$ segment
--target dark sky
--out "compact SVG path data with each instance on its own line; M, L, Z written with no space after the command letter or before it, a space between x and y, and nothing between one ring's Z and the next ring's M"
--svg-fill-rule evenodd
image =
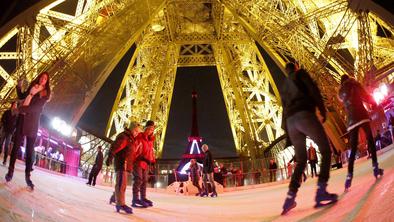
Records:
M177 69L177 73L170 112L167 133L164 147L163 158L179 158L183 153L188 144L187 138L191 132L192 108L191 93L194 87L198 94L197 107L197 116L200 135L203 139L203 143L207 143L215 157L232 157L236 156L235 147L228 117L218 76L216 67L182 67Z
M198 122L200 134L203 138L203 143L209 144L210 148L216 157L232 157L236 156L235 147L221 89L216 67L185 67L183 68L178 68L175 83L167 128L166 137L164 147L163 158L169 159L180 158L184 151L188 143L187 138L190 134L191 128L191 111L192 107L191 94L194 87L198 94L197 106L198 114ZM118 88L121 82L123 75L132 56L133 50L132 48L119 63L102 87L95 98L82 117L78 125L83 128L94 132L100 135L104 135L106 126Z

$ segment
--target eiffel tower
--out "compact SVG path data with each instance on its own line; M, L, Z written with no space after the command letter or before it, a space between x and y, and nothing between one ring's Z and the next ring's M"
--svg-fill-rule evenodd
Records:
M281 127L281 104L278 87L279 82L275 80L277 73L267 66L267 58L283 71L285 62L296 61L310 72L323 92L330 113L325 128L336 149L344 149L344 144L340 136L343 132L344 114L336 96L339 78L347 72L370 87L383 82L392 83L394 78L391 71L394 66L394 23L393 15L371 0L348 1L344 0L150 0L42 0L10 21L0 29L0 88L1 112L15 96L14 89L19 78L30 80L46 69L51 75L54 95L45 111L48 116L57 116L76 125L104 82L127 51L132 50L133 54L126 71L114 102L106 131L108 138L114 138L132 119L141 120L153 119L157 124L156 153L159 158L162 153L177 67L196 66L216 66L236 148L238 154L255 158L272 142L284 133Z

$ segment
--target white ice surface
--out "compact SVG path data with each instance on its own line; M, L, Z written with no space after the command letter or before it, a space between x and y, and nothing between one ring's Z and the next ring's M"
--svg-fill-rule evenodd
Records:
M343 186L346 173L346 169L335 170L331 172L328 190L340 194L340 200L337 204L317 210L313 208L316 185L316 179L309 178L302 186L297 196L298 206L291 211L285 216L279 216L287 190L287 183L222 193L218 198L203 198L192 196L181 196L167 193L157 190L148 190L148 197L154 201L155 206L147 209L134 209L134 215L116 214L114 207L107 203L113 189L105 186L90 187L85 185L85 181L81 179L49 173L36 168L32 173L32 179L36 186L35 192L27 192L24 180L24 163L18 163L13 180L9 183L5 183L4 177L6 170L5 166L0 165L0 222L7 221L82 221L86 222L113 221L163 221L167 222L180 221L196 221L200 222L221 221L237 222L242 221L394 221L394 147L392 147L378 157L381 167L385 169L384 177L376 181L372 174L371 161L364 158L356 162L353 183L350 192L343 193ZM131 203L131 188L127 188L127 203Z

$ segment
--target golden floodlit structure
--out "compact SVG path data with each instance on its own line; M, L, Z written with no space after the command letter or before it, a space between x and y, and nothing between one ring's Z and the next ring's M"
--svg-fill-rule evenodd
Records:
M367 86L373 86L383 82L392 83L394 78L394 16L370 0L182 0L43 0L19 15L0 29L0 95L2 112L8 107L8 102L15 98L15 87L19 78L30 80L45 70L50 71L54 94L46 109L46 115L60 115L65 120L76 124L107 78L124 55L133 47L133 54L119 88L114 88L118 93L111 112L106 132L108 138L113 138L132 120L142 121L151 119L157 122L156 153L159 158L162 154L177 67L204 66L216 66L235 144L238 154L254 158L260 155L269 144L283 134L281 117L282 111L279 90L273 76L278 74L272 72L265 59L265 53L282 71L286 62L295 61L310 72L322 91L329 111L329 117L325 127L332 142L339 149L344 149L342 138L344 117L341 106L336 97L340 76L345 73L353 75Z

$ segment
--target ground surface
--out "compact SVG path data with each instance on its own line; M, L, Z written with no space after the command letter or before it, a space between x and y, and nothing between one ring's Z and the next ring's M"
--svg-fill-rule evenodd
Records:
M33 173L32 179L36 185L36 189L33 193L26 190L24 179L24 165L18 164L13 181L5 184L4 176L7 170L4 166L0 166L0 221L97 221L194 221L203 222L216 221L337 221L394 221L394 150L393 146L378 156L381 167L385 169L384 177L376 181L372 174L371 160L362 159L356 162L353 185L348 193L343 193L343 186L346 173L345 169L336 170L332 171L328 190L340 194L340 200L337 204L321 209L313 209L316 184L316 179L309 178L302 186L297 197L298 206L285 216L279 216L287 190L287 184L282 184L222 193L218 198L203 198L191 196L181 196L153 190L148 193L149 198L155 202L155 207L146 209L134 209L134 215L125 215L116 213L113 206L108 205L108 200L113 188L101 186L88 187L82 179L52 174L36 169ZM127 190L127 202L131 203L131 188Z

